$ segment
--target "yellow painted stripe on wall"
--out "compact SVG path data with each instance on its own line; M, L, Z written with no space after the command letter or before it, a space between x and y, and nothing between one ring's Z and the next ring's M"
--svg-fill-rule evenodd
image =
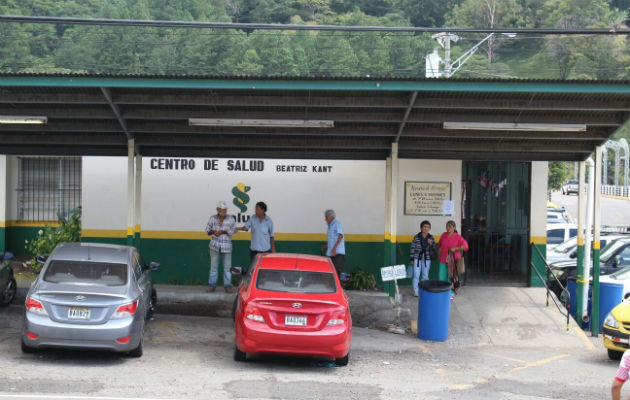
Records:
M0 228L2 228L6 227L7 222L5 221L0 221Z
M578 242L578 246L584 246L585 242L584 238L582 237L578 237L577 242Z
M593 241L593 249L596 250L600 250L601 245L600 241Z
M532 244L541 245L545 245L547 244L547 240L546 236L531 236L530 239L530 243Z
M82 237L110 238L126 238L126 230L117 230L95 229L82 229Z
M59 221L24 221L10 220L5 222L5 227L42 227L47 225L55 227L59 226Z
M141 231L141 226L139 225L135 225L135 232L137 233Z

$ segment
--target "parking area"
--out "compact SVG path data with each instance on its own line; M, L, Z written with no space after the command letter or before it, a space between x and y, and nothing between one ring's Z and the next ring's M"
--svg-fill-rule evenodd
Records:
M233 361L233 326L230 318L158 313L148 325L143 358L135 359L109 353L83 352L54 350L22 355L19 346L22 307L18 302L0 311L0 353L0 365L4 378L0 380L0 398L59 398L67 395L82 399L138 398L153 399L269 399L289 398L312 399L335 398L362 399L508 399L607 398L617 362L609 361L600 339L587 337L573 325L567 333L564 319L555 309L544 307L544 290L537 288L464 287L452 303L449 337L446 342L421 341L411 333L396 335L381 329L355 325L349 366L337 367L325 360L299 359L280 357L258 357L243 363ZM411 321L416 310L413 297L404 295L403 312Z

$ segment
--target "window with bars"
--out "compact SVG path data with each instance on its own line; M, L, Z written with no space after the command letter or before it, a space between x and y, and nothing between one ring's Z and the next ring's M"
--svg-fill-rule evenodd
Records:
M66 216L74 209L81 206L81 169L82 163L80 157L18 157L18 219L22 221L56 221L59 214Z

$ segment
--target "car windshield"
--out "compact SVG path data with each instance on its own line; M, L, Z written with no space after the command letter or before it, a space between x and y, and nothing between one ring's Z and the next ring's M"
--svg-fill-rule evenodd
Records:
M602 249L600 258L602 262L603 262L607 263L615 254L621 247L625 246L629 242L618 240L614 240Z
M48 266L43 277L44 281L54 283L83 284L96 284L110 286L118 286L127 284L127 264L91 262L58 260L52 260Z
M258 273L256 284L257 289L280 292L294 292L319 294L336 293L336 284L334 275L330 273L308 271L265 269L261 269Z
M556 252L560 252L564 253L568 252L572 249L577 246L577 237L573 237L562 243L552 250Z
M624 268L609 275L607 275L611 278L618 280L625 280L630 279L630 267L626 267Z

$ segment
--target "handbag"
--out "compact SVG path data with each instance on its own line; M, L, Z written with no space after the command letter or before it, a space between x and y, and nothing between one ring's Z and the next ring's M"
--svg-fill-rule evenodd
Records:
M457 260L457 270L458 274L464 274L465 272L465 263L463 255Z

